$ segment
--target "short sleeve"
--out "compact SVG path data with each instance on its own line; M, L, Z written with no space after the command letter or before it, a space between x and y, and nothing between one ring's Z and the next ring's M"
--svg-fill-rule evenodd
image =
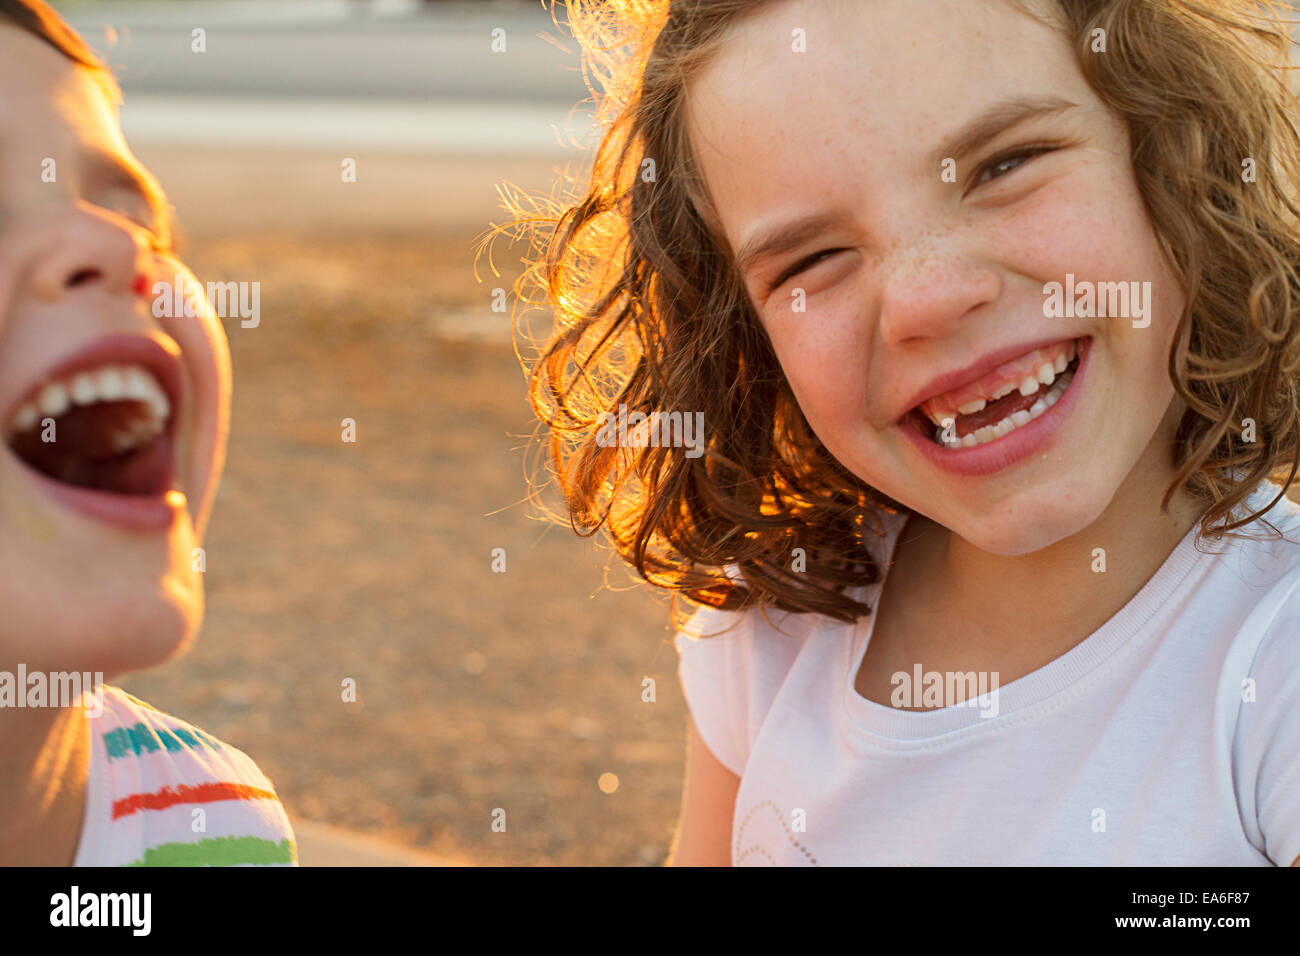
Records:
M724 611L703 607L696 611L674 638L679 655L678 672L684 696L700 737L713 755L734 774L741 777L748 755L748 730L746 725L752 668L752 623L746 611Z
M792 668L811 633L817 629L818 614L793 614L769 608L766 616L758 606L738 611L722 611L711 608L700 608L674 637L679 653L679 675L683 692L702 740L720 762L738 776L742 776L753 747Z
M1236 737L1237 749L1237 792L1248 834L1271 861L1280 866L1290 866L1300 855L1300 651L1300 594L1293 591L1285 612L1278 615L1261 642L1249 675L1253 683L1253 698L1242 702Z

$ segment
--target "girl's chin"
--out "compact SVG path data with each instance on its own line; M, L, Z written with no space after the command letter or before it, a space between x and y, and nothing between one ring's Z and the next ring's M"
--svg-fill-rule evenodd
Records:
M1095 520L1097 511L1082 499L1073 499L1078 503L1067 509L1061 506L1062 495L1054 494L1039 502L1023 497L1017 497L1013 509L1003 510L1004 517L990 517L990 513L969 513L958 516L948 514L931 520L950 529L970 545L988 554L1006 557L1024 556L1048 548L1085 531Z
M6 620L0 624L0 658L26 663L29 669L101 672L108 681L115 675L149 669L183 653L193 643L203 619L204 603L201 577L186 567L149 580L104 582L112 591L95 595L86 594L84 582L66 581L66 590L49 591L50 578L24 592L21 579L11 579L0 592L0 600L6 608Z

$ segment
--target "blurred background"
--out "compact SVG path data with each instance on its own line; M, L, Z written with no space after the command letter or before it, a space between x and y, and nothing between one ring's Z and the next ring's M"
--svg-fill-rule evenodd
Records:
M134 152L158 177L178 211L182 257L202 281L260 282L260 325L227 319L236 382L229 461L206 544L208 613L197 646L170 666L121 680L123 688L249 752L273 781L298 831L303 865L394 863L659 865L667 855L678 810L686 724L665 600L634 581L608 551L544 521L528 500L533 421L510 335L510 313L492 311L494 289L510 290L528 249L501 236L475 263L477 242L507 214L498 207L500 185L550 196L562 168L583 176L593 141L576 42L564 31L564 9L534 0L55 0L54 5L114 69L124 90L123 125ZM356 443L340 440L345 417L356 421ZM343 703L343 681L356 681L357 702ZM644 678L654 679L654 702L643 701ZM347 159L355 161L355 183L340 174ZM497 808L505 812L505 832L491 827ZM503 549L505 570L493 571L494 549Z

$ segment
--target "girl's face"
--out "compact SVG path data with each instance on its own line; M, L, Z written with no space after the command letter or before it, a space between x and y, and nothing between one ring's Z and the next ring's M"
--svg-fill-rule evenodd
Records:
M106 676L155 664L176 652L192 636L202 614L202 586L194 551L213 496L224 448L229 392L228 352L220 324L205 302L198 317L154 317L154 284L193 276L154 244L166 244L166 201L123 141L115 108L93 72L76 66L54 49L14 27L0 26L0 255L0 606L0 669L103 671Z
M1125 128L1088 87L1066 35L1000 0L869 0L843 4L796 0L765 9L739 25L691 88L689 130L715 209L750 296L803 412L828 451L863 480L988 552L1010 555L1035 551L1091 525L1124 487L1161 490L1173 467L1172 438L1178 413L1165 362L1184 296L1161 254L1134 177ZM1046 285L1077 294L1091 284L1138 284L1123 316L1046 314ZM953 423L948 435L970 446L949 448L934 441L935 426L922 412ZM764 237L780 240L766 255Z

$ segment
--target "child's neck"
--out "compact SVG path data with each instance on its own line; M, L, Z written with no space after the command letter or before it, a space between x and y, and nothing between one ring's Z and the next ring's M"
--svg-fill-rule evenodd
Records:
M1094 633L1142 589L1204 512L1206 506L1181 493L1171 500L1168 514L1161 513L1159 503L1166 486L1136 469L1104 513L1088 527L1039 551L1011 556L988 553L934 522L916 515L903 532L882 598L887 634L871 654L873 668L896 668L909 661L933 670L998 672L1001 686L1047 664ZM869 674L862 675L862 686L874 686ZM889 685L876 681L878 693ZM1098 551L1104 549L1104 572Z
M85 804L90 750L90 724L80 706L66 708L0 709L0 865L69 865L74 862L80 839Z
M930 552L928 580L935 584L931 599L944 601L968 626L947 631L945 640L955 645L981 646L1031 664L1025 673L1049 662L1095 632L1129 602L1152 577L1199 518L1200 510L1190 501L1174 499L1170 512L1143 522L1137 516L1113 507L1083 532L1032 554L1006 557L983 552L961 538L942 529Z

